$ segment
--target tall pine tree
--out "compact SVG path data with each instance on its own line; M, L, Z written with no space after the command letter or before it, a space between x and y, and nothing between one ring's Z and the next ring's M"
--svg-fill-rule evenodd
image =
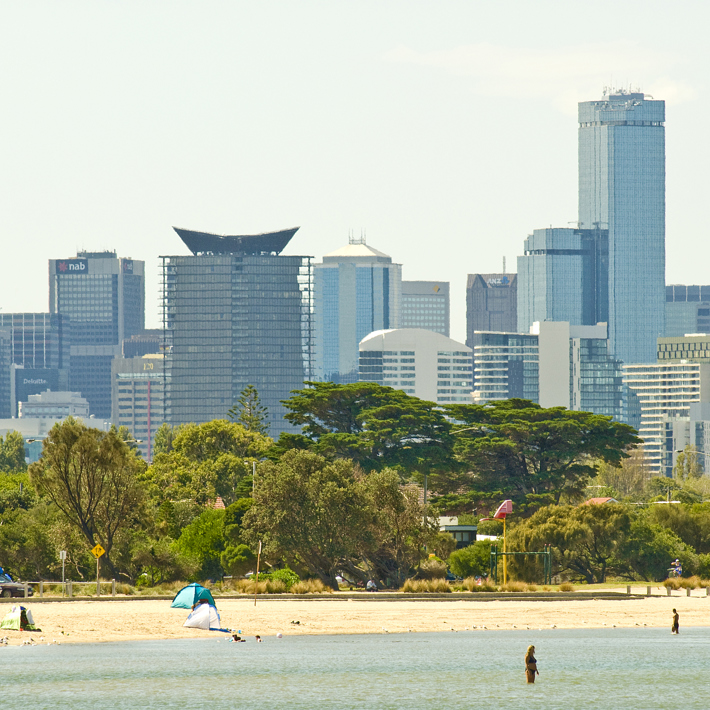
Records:
M242 390L239 398L238 403L231 408L228 413L231 420L242 425L248 430L264 435L268 435L269 426L268 423L268 409L261 404L257 389L253 385L249 385Z

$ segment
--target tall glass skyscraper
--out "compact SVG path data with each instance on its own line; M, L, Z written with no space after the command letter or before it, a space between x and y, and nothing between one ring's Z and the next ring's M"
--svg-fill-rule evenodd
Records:
M648 363L656 361L656 338L665 334L665 102L647 98L643 93L607 93L600 101L579 103L579 227L583 229L608 229L608 283L609 337L614 356L626 363Z
M49 260L49 281L50 313L69 317L70 363L70 390L81 393L89 402L91 414L103 419L111 418L111 360L121 354L121 341L141 331L145 328L145 287L144 262L127 258L118 258L115 251L79 252L75 258Z
M518 256L517 327L519 332L526 333L534 322L551 321L566 321L573 325L594 325L608 320L608 232L601 229L588 230L567 228L547 228L535 230L525 241L524 256Z
M363 240L351 239L348 245L323 257L323 263L315 265L315 371L318 380L345 383L357 382L359 377L358 367L359 343L365 336L374 331L398 328L400 324L402 282L401 265L392 263L391 257L367 245Z
M223 419L248 384L257 388L262 404L268 408L270 435L277 438L281 432L295 430L283 417L281 401L288 398L290 391L302 387L304 380L311 379L312 339L312 258L305 256L280 256L298 228L273 233L243 236L222 236L175 228L193 256L162 256L163 293L162 298L165 339L166 421L175 424Z

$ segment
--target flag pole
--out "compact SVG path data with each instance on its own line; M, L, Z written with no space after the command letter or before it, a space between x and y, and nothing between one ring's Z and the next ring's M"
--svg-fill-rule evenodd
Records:
M254 603L255 607L257 603L258 583L259 577L259 573L260 557L262 549L262 543L260 539L259 544L257 562L256 575L255 590Z
M503 570L503 575L504 587L507 583L507 556L505 553L507 552L506 537L506 515L503 518L504 527L503 536L504 553Z

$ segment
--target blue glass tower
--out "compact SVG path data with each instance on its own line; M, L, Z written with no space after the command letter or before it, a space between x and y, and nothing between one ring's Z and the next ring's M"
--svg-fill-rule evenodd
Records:
M314 283L315 290L314 307L315 372L317 380L344 383L358 382L358 378L359 342L372 331L399 328L400 318L402 281L400 264L393 264L391 257L365 244L364 240L351 240L348 245L323 257L323 264L315 264Z
M547 228L535 230L525 241L524 256L518 256L517 329L519 333L527 333L534 322L551 321L566 321L573 325L594 325L608 320L608 232L602 229Z
M608 230L608 307L609 337L614 356L626 363L650 363L656 360L656 340L665 330L665 102L648 99L644 94L619 92L605 95L603 100L579 103L579 228Z

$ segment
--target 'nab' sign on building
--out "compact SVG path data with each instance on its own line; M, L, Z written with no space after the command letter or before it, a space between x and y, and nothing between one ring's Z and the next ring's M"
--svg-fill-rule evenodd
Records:
M76 258L78 259L71 259L57 260L56 262L55 269L57 274L66 274L77 273L84 274L89 272L89 263L87 259Z

